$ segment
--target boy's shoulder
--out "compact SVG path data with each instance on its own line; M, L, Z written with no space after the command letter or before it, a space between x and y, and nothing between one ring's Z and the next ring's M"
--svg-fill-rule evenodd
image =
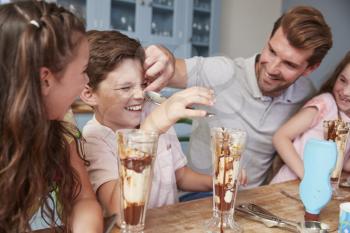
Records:
M115 133L109 128L101 124L93 117L93 119L92 119L86 123L86 124L83 128L82 134L85 139L92 138L98 138L103 139L111 137L115 137Z

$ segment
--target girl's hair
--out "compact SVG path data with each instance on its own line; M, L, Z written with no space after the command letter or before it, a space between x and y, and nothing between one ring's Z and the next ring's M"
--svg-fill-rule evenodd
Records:
M320 11L310 6L299 6L292 8L282 15L275 23L272 31L271 38L277 30L277 29L281 27L289 42L293 47L301 49L313 49L313 53L308 60L309 66L311 66L321 62L333 44L332 39L332 35L331 30Z
M42 207L41 215L53 227L57 225L54 213L56 206L60 206L59 213L64 226L62 230L67 232L70 227L69 219L72 213L72 204L81 190L81 183L77 173L71 165L68 138L73 137L79 149L78 140L62 121L50 121L44 105L41 89L40 72L40 67L47 67L60 79L67 65L75 56L79 42L85 33L84 24L70 12L52 3L47 3L43 1L21 1L0 6L0 132L0 194L0 232L24 232L30 230L29 221L38 207ZM59 205L52 203L55 198Z
M349 50L343 59L342 59L328 80L322 85L320 89L319 94L328 92L329 93L333 94L333 89L336 82L340 74L349 63L350 65L350 52Z
M144 51L139 41L131 38L117 31L97 31L93 30L87 32L87 34L90 50L90 56L87 71L89 77L89 81L88 85L94 90L96 90L99 83L103 81L109 73L115 69L125 58L140 59L141 64L143 64L145 56Z

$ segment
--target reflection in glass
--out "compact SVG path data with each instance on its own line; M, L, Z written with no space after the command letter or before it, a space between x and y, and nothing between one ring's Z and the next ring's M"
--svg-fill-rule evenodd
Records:
M112 0L111 5L111 27L115 29L120 30L131 32L135 32L135 24L136 4L136 0Z
M60 5L65 8L69 10L75 14L76 15L86 20L86 0L57 0L57 4Z
M169 37L172 37L173 33L174 8L174 0L153 0L152 9L151 33L154 35Z

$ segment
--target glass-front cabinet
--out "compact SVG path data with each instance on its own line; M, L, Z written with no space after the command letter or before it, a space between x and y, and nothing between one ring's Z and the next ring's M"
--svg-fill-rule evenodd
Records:
M180 17L178 10L179 10L179 6L182 0L178 1L174 0L111 0L110 15L110 28L119 30L128 35L137 38L144 44L160 43L173 47L177 44L180 43L181 37L178 37L178 32L175 27L176 22L178 17Z
M143 45L156 44L161 44L167 47L174 52L176 56L180 57L203 56L215 55L218 51L220 22L221 0L56 0L57 3L77 13L86 19L87 29L107 30L112 29L118 30L131 37L139 39Z
M213 0L193 0L193 4L188 8L192 9L190 13L192 21L190 26L189 33L191 36L190 42L190 46L188 49L190 52L189 56L207 56L216 55L219 50L220 17L221 7L221 1Z

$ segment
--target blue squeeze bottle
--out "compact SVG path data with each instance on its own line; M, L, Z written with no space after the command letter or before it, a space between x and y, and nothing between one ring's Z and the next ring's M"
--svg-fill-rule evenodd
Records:
M304 176L300 184L299 189L300 196L305 208L305 221L319 221L318 217L321 210L330 200L332 196L332 188L330 182L330 176L336 164L337 156L337 148L335 142L316 139L309 139L306 144L304 150Z

